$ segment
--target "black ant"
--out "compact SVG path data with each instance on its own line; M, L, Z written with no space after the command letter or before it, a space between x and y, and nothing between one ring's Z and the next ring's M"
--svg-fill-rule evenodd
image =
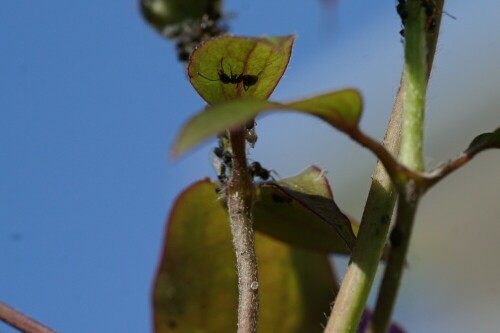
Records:
M246 92L251 86L256 84L258 80L258 75L240 74L233 74L231 66L229 64L230 71L230 75L228 75L224 72L223 63L223 58L221 58L220 65L218 70L218 74L219 78L217 79L211 79L198 72L196 73L200 76L210 81L220 81L224 84L236 84L236 87L238 87L240 83L243 83L243 87Z
M258 177L262 180L265 181L271 178L271 172L263 167L262 166L259 162L252 162L248 167L251 177Z

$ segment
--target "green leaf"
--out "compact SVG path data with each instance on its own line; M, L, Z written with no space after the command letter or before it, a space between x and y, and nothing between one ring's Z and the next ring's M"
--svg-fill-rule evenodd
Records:
M481 134L474 138L467 150L468 151L476 153L483 150L493 148L500 148L500 128L497 128L494 132L486 133Z
M254 225L255 229L294 246L329 253L349 254L355 242L355 235L348 217L343 214L334 202L331 190L324 173L318 168L313 166L294 177L282 180L275 183L265 183L258 187L254 211Z
M229 227L228 215L221 201L217 200L214 183L204 180L194 184L183 192L176 201L168 221L168 225L162 257L159 265L152 294L153 300L154 324L156 333L234 333L236 329L237 305L237 279L235 271L235 261ZM256 232L256 248L259 264L259 331L287 333L322 332L320 324L324 322L324 313L328 313L336 289L327 255L296 249Z
M286 108L294 111L298 111L316 116L338 129L344 132L349 132L356 129L360 120L363 106L362 102L362 98L359 92L354 89L347 89L315 96L311 98L300 100L290 103L285 104Z
M345 89L290 103L279 103L256 99L242 99L220 103L205 109L190 119L177 138L172 151L174 157L184 153L205 140L227 129L233 128L252 119L266 111L279 111L288 110L300 112L316 116L342 131L348 132L356 130L361 116L362 108L362 97L356 89Z
M209 104L215 104L219 102L243 98L267 99L272 93L282 76L288 64L295 36L260 38L251 38L231 36L226 35L210 39L195 49L191 56L188 68L188 74L192 85L204 100Z
M144 18L154 27L159 31L162 32L165 27L169 25L177 24L189 19L200 19L206 12L219 12L220 10L221 0L141 0L140 3L142 13Z

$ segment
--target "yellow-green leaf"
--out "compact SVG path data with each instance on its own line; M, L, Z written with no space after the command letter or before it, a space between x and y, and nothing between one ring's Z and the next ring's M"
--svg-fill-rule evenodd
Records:
M287 110L299 112L316 116L340 130L348 133L357 129L362 110L362 97L356 89L345 89L289 103L279 103L256 99L241 99L219 103L205 109L190 119L181 131L174 145L172 153L174 157L184 153L196 145L217 134L246 122L267 111L280 111Z
M276 183L267 183L259 186L254 211L254 223L255 229L295 246L324 252L344 254L349 254L355 242L355 235L348 217L342 213L335 203L329 184L323 172L318 167L309 167L297 176L281 180Z
M188 74L192 85L204 100L209 104L215 104L219 102L243 98L267 99L272 93L282 76L288 64L295 36L271 37L255 38L230 36L226 35L210 39L195 49L191 56L188 68Z
M227 212L222 203L217 200L214 183L205 180L196 183L184 191L176 201L169 219L163 252L153 288L153 302L155 333L236 333L237 301L237 280ZM301 333L322 332L321 324L325 322L324 313L328 313L336 290L336 284L333 278L327 255L296 249L258 233L255 235L259 269L259 294L260 300L258 328L260 332Z

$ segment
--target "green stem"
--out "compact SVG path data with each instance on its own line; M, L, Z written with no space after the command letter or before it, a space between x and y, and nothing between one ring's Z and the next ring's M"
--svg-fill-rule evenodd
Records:
M254 243L252 211L253 205L253 188L252 181L248 172L245 145L245 127L230 131L230 138L233 156L232 161L232 169L227 189L228 208L230 219L230 225L233 238L233 246L235 251L238 277L238 289L239 293L238 314L238 333L253 333L257 331L258 300L258 276L257 261Z
M324 333L336 333L355 332L359 322L367 300L384 246L396 197L391 181L381 162L378 162L372 178L372 184L369 192L355 246L351 259L326 327ZM403 109L403 92L400 85L395 101L389 124L384 140L384 147L393 154L397 155L399 151Z
M387 174L379 160L372 178L372 182L362 219L355 247L347 270L326 327L324 333L334 333L355 332L364 309L375 275L388 233L389 225L397 195ZM384 141L384 147L395 156L399 154L403 121L403 116L405 97L404 84L406 71L403 71L401 82L394 104L393 110ZM435 0L435 14L434 29L426 31L427 44L425 82L429 79L435 52L439 31L444 0Z
M424 171L423 152L423 141L427 68L426 61L428 57L426 45L426 32L429 28L429 22L435 18L425 13L422 0L408 0L408 15L405 27L405 81L404 85L405 91L405 119L403 124L402 143L400 157L400 162L408 168L418 171ZM389 327L392 313L396 300L403 273L417 206L424 191L423 183L415 181L415 179L405 178L402 185L398 186L399 198L396 222L390 238L392 246L370 325L370 331L376 333L385 333Z
M410 238L416 211L420 197L419 189L414 181L410 180L405 184L405 188L400 194L398 205L396 222L391 233L391 248L385 272L379 292L376 305L372 317L369 332L378 333L384 333L388 331L391 317L404 269L407 251L409 247Z
M421 0L408 0L408 16L405 28L405 64L404 69L406 78L404 83L405 95L405 113L403 127L403 133L401 146L400 161L403 165L415 170L420 171L424 170L423 155L423 141L424 119L426 87L426 47L425 18L424 11Z

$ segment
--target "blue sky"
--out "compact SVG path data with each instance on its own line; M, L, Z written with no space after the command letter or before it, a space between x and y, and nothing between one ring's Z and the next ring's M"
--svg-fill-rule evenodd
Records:
M174 163L168 160L169 149L181 125L205 105L186 80L183 66L176 61L173 45L162 38L141 19L137 1L61 1L37 2L20 0L4 2L0 17L0 300L20 309L61 332L150 332L149 292L161 245L165 219L176 195L191 182L212 174L208 145ZM272 98L283 100L347 86L359 87L363 92L367 106L362 124L368 133L381 139L399 78L402 59L398 17L393 2L339 1L338 7L324 7L319 1L227 1L227 10L238 14L230 23L232 33L240 35L269 35L298 34L290 66ZM434 139L427 152L430 165L454 155L477 133L490 130L500 124L499 112L482 105L498 105L499 72L495 63L500 55L496 3L484 0L468 4L464 1L451 1L447 10L459 18L457 22L445 17L443 32L429 94L429 106L438 109L449 102L448 111L428 114L429 140ZM270 116L258 122L259 143L251 155L284 176L293 175L313 162L328 169L339 200L349 213L360 214L374 160L369 154L313 119L294 116ZM408 303L403 297L397 315L405 326L418 331L422 321L414 319L415 313L427 318L425 299ZM425 272L436 267L418 269L430 244L416 251L417 262L407 278L417 289L403 289L403 296L411 299L420 290L419 281L435 281L430 277L416 278L411 272ZM437 316L431 326L446 329L446 321ZM493 202L484 209L496 216L498 208ZM491 304L498 306L500 297L497 290ZM500 276L500 268L489 275L493 281ZM486 183L500 185L500 179L493 177ZM485 316L493 327L498 318ZM445 236L449 225L438 226ZM499 248L490 239L492 254ZM13 331L0 324L0 333ZM466 309L450 313L458 318Z

